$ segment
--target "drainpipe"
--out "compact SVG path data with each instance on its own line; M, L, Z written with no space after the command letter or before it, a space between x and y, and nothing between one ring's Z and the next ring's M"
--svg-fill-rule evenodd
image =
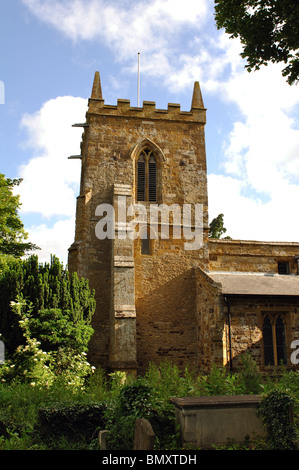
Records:
M229 337L229 357L230 355L229 366L230 372L234 371L233 370L232 359L232 349L231 330L231 315L229 298L228 297L224 297L226 298L224 299L227 305L228 311L227 310L228 318Z
M297 263L297 275L299 275L299 255L295 255L295 260Z

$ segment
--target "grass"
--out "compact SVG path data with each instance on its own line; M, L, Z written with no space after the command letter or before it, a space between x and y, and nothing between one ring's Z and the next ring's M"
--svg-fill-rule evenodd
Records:
M115 427L117 416L121 415L120 400L123 389L137 380L118 373L107 376L100 368L86 382L84 388L74 389L58 381L50 387L35 387L29 384L14 382L10 384L0 382L0 450L52 450L56 449L71 450L91 450L98 449L98 433L99 429L95 428L92 437L88 439L80 434L74 438L68 434L58 433L47 440L43 439L39 430L39 410L46 408L58 412L74 405L78 408L84 408L96 403L103 405L106 410L102 418ZM228 374L224 369L214 367L210 374L194 374L187 370L182 371L172 364L166 362L158 366L151 364L145 376L138 379L152 390L151 398L145 397L148 401L146 406L152 416L158 417L161 424L161 417L169 421L174 420L174 410L168 399L174 396L229 395L256 393L264 393L276 387L288 392L296 399L294 414L295 423L298 431L299 391L299 371L291 372L283 371L279 377L263 379L251 365L246 366L242 373ZM262 449L267 448L267 443L263 440L256 440L240 446L232 443L228 448L233 449ZM175 430L174 435L167 442L168 448L177 448ZM129 412L139 414L138 395L133 404L134 409ZM160 448L165 448L165 443L159 441ZM79 416L76 424L81 425Z

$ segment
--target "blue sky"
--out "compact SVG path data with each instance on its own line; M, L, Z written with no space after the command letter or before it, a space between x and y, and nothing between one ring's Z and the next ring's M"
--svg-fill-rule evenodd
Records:
M194 81L199 79L207 112L206 139L210 220L223 212L227 234L237 239L299 242L298 204L299 196L299 86L289 86L281 75L281 65L272 65L250 74L244 68L245 63L240 57L241 47L238 40L231 40L224 32L216 29L214 18L214 2L209 0L77 0L12 0L3 3L0 20L1 41L0 82L4 88L4 99L0 106L0 138L1 172L8 177L23 177L23 182L19 189L22 205L20 213L31 240L43 249L38 253L41 261L49 260L51 252L67 263L67 248L73 242L76 197L79 191L80 163L66 157L80 153L81 130L70 127L76 122L84 122L87 103L95 71L100 71L104 99L107 104L116 104L118 98L130 99L133 106L137 105L137 58L140 51L140 100L155 101L158 108L167 108L168 102L180 103L183 110L189 111Z

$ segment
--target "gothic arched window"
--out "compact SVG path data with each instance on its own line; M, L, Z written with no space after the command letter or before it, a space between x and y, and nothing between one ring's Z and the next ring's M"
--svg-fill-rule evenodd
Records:
M137 201L153 202L157 202L157 166L155 157L151 149L145 147L141 152L137 161Z
M265 365L271 365L276 366L282 364L287 364L286 345L286 338L285 323L284 319L282 315L270 315L266 314L264 318L263 323L263 332L264 354L264 361Z

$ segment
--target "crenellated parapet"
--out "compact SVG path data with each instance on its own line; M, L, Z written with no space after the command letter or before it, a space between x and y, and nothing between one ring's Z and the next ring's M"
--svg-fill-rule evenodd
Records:
M176 103L168 103L168 109L162 109L156 108L156 103L151 101L143 101L143 107L131 107L130 100L124 99L117 99L117 105L107 105L103 99L102 100L89 98L89 103L88 114L97 114L111 116L118 116L122 117L124 116L143 119L146 118L156 120L161 120L168 119L166 120L189 121L199 122L205 124L206 122L206 109L203 107L195 107L190 110L192 111L181 111L181 105Z
M130 100L126 99L117 99L117 105L107 105L103 99L99 73L96 71L93 87L93 92L89 101L88 114L97 114L111 116L125 116L129 118L135 118L159 120L174 120L181 121L206 123L206 110L203 103L199 82L195 82L194 87L191 107L190 111L185 111L181 110L181 105L176 103L168 103L167 109L160 109L156 107L156 102L152 101L143 101L143 106L139 107L131 106Z

